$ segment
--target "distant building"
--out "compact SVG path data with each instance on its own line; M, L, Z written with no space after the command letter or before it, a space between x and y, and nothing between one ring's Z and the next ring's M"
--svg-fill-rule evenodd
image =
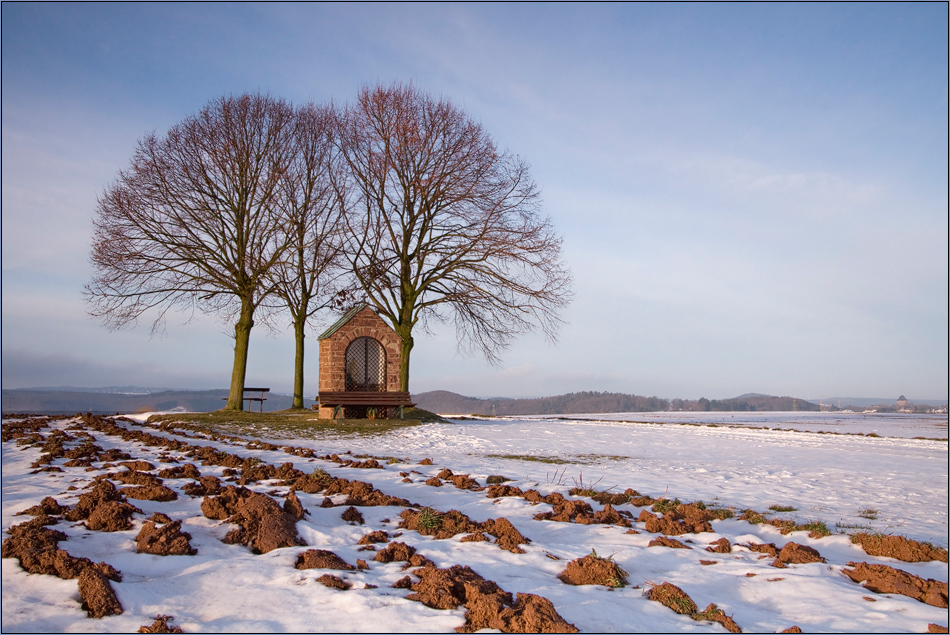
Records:
M904 395L900 395L898 399L897 400L897 406L902 408L908 406L909 402L908 401Z

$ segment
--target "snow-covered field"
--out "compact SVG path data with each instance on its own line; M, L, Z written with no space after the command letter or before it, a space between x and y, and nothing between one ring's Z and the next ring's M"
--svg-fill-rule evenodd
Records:
M488 475L506 475L518 488L565 493L577 484L619 492L631 487L646 495L766 512L771 504L792 507L797 511L770 513L802 522L817 520L843 532L862 527L946 546L948 533L948 442L907 437L946 438L947 417L891 420L849 414L830 421L812 413L655 415L636 414L574 420L541 418L469 420L399 429L384 436L286 438L260 427L255 433L276 443L315 449L318 454L347 452L401 458L383 469L341 468L336 463L201 439L188 441L277 465L289 460L306 473L321 468L332 475L369 482L382 492L445 512L456 508L476 521L504 517L533 542L517 555L488 542L460 542L461 535L440 541L405 529L397 540L411 544L440 568L464 564L510 593L534 593L550 600L560 615L583 632L724 632L721 626L680 615L644 597L644 590L666 581L683 588L701 608L715 602L747 632L776 632L796 624L805 631L923 632L931 622L947 626L947 611L900 595L872 593L841 573L849 561L887 564L919 576L947 582L948 570L945 562L910 563L867 555L844 534L811 539L805 531L782 535L776 527L731 519L712 522L713 532L677 536L689 549L646 546L655 537L635 521L636 535L617 525L566 523L534 520L534 515L553 508L514 497L490 498L479 492L423 483L446 467L484 483ZM411 591L390 587L406 574L401 563L378 564L355 543L372 530L398 531L400 507L360 507L366 525L351 525L339 518L345 506L322 508L323 494L298 494L310 515L296 525L308 547L289 547L254 556L247 547L220 542L232 526L203 516L200 500L181 493L188 479L165 479L180 495L175 502L131 501L144 511L131 530L106 533L63 521L53 527L70 536L60 547L73 555L110 563L124 575L113 587L125 611L120 615L91 620L80 607L76 581L25 573L14 558L2 560L3 631L133 631L163 613L187 632L256 631L450 631L464 623L464 609L436 610L405 598ZM42 450L3 443L3 530L29 518L13 515L50 495L69 506L100 471L81 467L31 475L30 465ZM135 538L144 518L158 511L182 520L197 556L156 556L136 553ZM629 574L629 587L564 585L557 577L569 561L594 551L619 563ZM294 569L295 556L309 548L330 549L352 565L358 557L369 560L368 572L331 572L354 583L348 592L325 587L314 580L328 571ZM771 567L771 559L737 544L775 543L778 548L791 541L816 548L828 562ZM160 449L93 432L101 448L118 448L161 467ZM725 536L733 546L732 553L710 553L704 547ZM261 481L249 487L281 497L289 488ZM834 425L844 436L800 431ZM198 466L203 475L225 476L221 466ZM926 431L913 434L894 434L893 426ZM641 510L628 504L616 507L637 517ZM399 473L411 472L408 484Z

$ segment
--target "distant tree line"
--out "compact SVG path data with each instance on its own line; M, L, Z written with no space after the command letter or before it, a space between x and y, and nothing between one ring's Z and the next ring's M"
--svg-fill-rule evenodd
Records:
M413 395L422 408L444 414L471 414L504 416L631 412L694 411L819 411L819 406L804 400L788 397L757 396L718 400L702 398L697 400L667 399L619 393L601 392L579 392L550 397L513 399L507 398L483 399L467 397L447 391L434 391Z
M343 106L307 104L299 107L261 93L221 97L161 135L152 132L140 140L129 165L98 199L91 256L95 275L84 291L90 312L111 329L131 325L148 313L154 329L162 328L169 310L210 313L233 325L234 355L227 408L242 410L250 333L258 320L278 331L286 319L295 334L294 407L303 407L305 333L325 310L344 311L362 301L371 305L402 336L401 390L409 391L409 364L414 332L435 322L454 322L460 351L478 351L494 363L515 337L538 327L553 340L561 323L559 312L571 299L571 275L561 260L561 238L540 211L540 194L524 161L498 146L481 126L448 100L436 99L410 85L364 87L354 104Z
M697 400L671 399L669 409L680 411L731 411L742 412L765 411L820 411L820 406L805 400L791 397L780 397L762 395L750 397L742 397L720 400L710 400L703 397Z

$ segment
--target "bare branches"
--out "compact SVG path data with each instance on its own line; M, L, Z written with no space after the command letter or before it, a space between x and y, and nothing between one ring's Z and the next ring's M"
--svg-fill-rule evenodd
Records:
M293 110L287 103L260 94L216 99L198 113L170 129L163 138L151 133L140 141L129 168L99 197L91 258L95 274L85 293L91 312L112 329L136 322L148 309L158 309L152 328L161 324L168 309L186 307L230 317L239 316L235 328L236 346L230 406L240 408L248 339L255 309L272 290L266 276L283 259L288 245L281 218L281 182L293 158Z
M363 89L356 104L346 109L337 119L338 143L352 187L348 191L348 241L345 252L360 286L379 312L389 319L411 349L411 329L421 321L453 317L461 350L478 350L494 363L515 336L538 327L553 339L561 322L557 312L571 300L570 273L560 261L561 241L548 220L539 216L539 194L525 163L507 152L501 153L481 126L448 101L436 100L411 86L396 85ZM407 389L409 369L405 368L403 390ZM408 365L408 348L402 357Z

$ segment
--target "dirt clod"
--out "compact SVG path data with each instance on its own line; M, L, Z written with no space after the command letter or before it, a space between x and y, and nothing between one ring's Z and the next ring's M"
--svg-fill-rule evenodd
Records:
M316 581L330 588L333 588L341 590L348 590L352 587L352 583L330 574L325 574L316 579Z
M216 497L207 497L203 500L201 508L206 517L238 524L241 529L230 532L224 540L230 544L240 543L249 546L254 553L266 553L276 548L306 545L297 533L295 517L283 510L274 498L240 487L228 486L222 494Z
M100 618L111 615L121 614L123 610L110 583L108 578L94 567L87 567L79 574L78 581L79 594L82 601L82 608L87 611L90 618Z
M706 547L706 551L713 553L731 553L731 544L727 538L723 537Z
M400 542L392 542L383 549L377 552L373 560L383 563L388 563L396 561L408 561L416 552L415 548L407 544Z
M175 491L163 485L154 485L152 486L140 486L124 488L118 491L122 494L132 499L165 502L176 500L178 497Z
M927 543L923 543L897 535L872 534L865 532L860 532L852 535L851 540L854 544L859 544L869 555L881 557L890 557L906 562L922 562L934 560L948 562L948 550L937 548Z
M324 550L310 549L298 555L295 566L295 568L302 570L307 569L329 569L351 571L357 568L347 563L333 552L328 550Z
M564 583L574 585L601 585L609 587L622 587L627 584L626 571L611 559L598 557L594 552L583 557L570 561L565 570L558 574L558 578Z
M191 534L181 531L182 520L175 520L158 527L154 522L146 521L136 538L136 552L162 556L175 555L197 555L197 550L190 546Z
M383 543L389 541L389 534L384 530L377 530L365 535L360 538L357 544L362 545L368 545L376 543Z
M53 497L47 496L39 504L17 513L16 515L30 515L35 516L48 515L53 516L63 514L69 507L60 506Z
M642 510L637 520L645 523L647 532L660 533L674 536L689 533L699 533L712 531L709 521L713 519L713 515L692 505L680 504L664 513L662 517L646 510Z
M282 510L294 517L298 521L303 519L306 514L308 513L297 496L293 488L292 487L282 507Z
M779 553L777 558L770 565L779 568L785 568L787 564L800 564L822 562L826 561L817 550L811 547L793 542L788 542Z
M413 592L406 599L418 601L432 608L447 609L463 606L467 609L465 625L456 629L460 633L470 633L487 628L496 629L506 633L521 633L536 632L549 633L560 632L577 633L577 628L562 619L548 599L530 594L519 594L517 600L513 600L511 594L503 590L494 582L483 578L469 567L456 565L447 569L427 568L419 572L420 581L410 586Z
M137 633L157 634L162 633L185 633L179 626L173 626L168 623L174 619L172 616L164 615L158 615L151 625L142 625L137 631Z
M844 569L843 573L856 582L865 582L864 587L875 593L893 593L907 596L927 604L941 608L948 608L948 583L930 579L926 579L886 565L849 562L848 566L854 569Z
M356 507L350 506L342 513L341 518L348 523L356 523L361 525L365 523L364 517Z
M659 546L677 549L689 549L689 546L678 540L662 535L648 543L648 547Z
M132 524L130 519L133 513L143 513L140 509L128 503L123 495L117 491L114 485L109 480L102 480L89 492L80 496L76 506L64 514L64 518L73 522L85 519L88 528L95 531L123 531L131 528Z
M711 621L721 624L729 633L742 633L741 629L736 623L731 616L727 616L724 611L715 604L711 602L702 612L698 612L691 615L692 619L699 621Z
M697 611L697 607L695 603L684 591L677 586L667 582L661 584L653 587L645 594L647 599L658 602L677 613L685 615L691 615Z

